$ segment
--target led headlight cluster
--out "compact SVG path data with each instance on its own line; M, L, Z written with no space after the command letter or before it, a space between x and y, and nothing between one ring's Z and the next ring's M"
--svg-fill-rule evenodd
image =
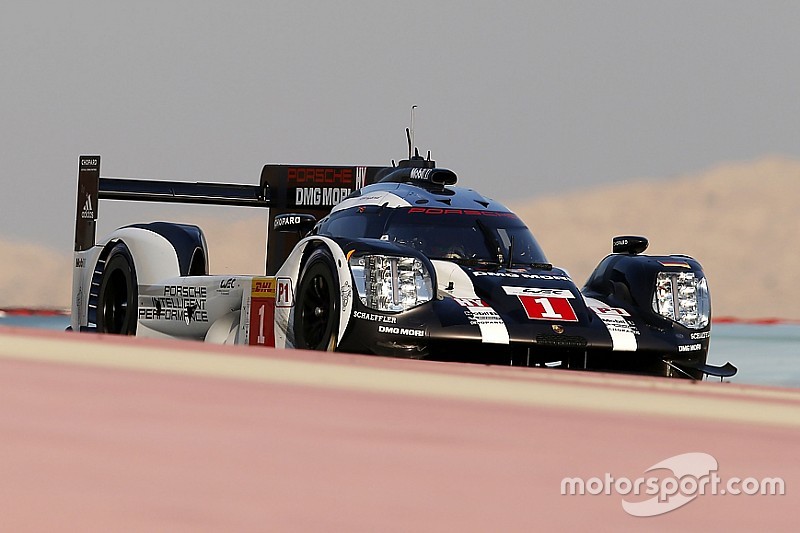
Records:
M706 279L697 277L693 272L672 273L668 272L659 272L656 278L652 305L654 310L659 314L690 328L701 329L708 325L710 317L710 296Z
M431 276L420 260L412 257L402 257L379 255L364 255L351 258L349 262L361 302L368 307L380 311L397 312L411 308L431 300L433 296L433 290Z

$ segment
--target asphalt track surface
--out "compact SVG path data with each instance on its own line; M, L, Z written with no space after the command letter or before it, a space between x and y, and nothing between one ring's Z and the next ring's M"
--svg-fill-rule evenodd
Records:
M0 531L520 531L543 530L796 530L800 487L800 391L796 390L537 369L524 369L410 361L348 355L214 346L192 343L0 328ZM705 452L717 458L720 478L782 477L785 496L702 495L677 510L655 517L632 517L624 512L619 493L576 496L560 495L563 477L642 477L651 465L686 452Z

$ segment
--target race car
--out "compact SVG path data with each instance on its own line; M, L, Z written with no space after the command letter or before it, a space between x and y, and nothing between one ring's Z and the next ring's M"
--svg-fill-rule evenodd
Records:
M710 293L705 275L698 261L685 255L643 256L649 242L642 236L614 236L611 255L604 257L581 290L566 271L551 265L526 224L505 206L473 190L456 186L457 175L409 148L409 158L391 166L264 165L259 186L100 177L100 156L79 157L71 330L150 337L193 339L204 342L347 352L457 362L610 371L696 379L709 375L724 378L736 374L734 365L713 366L707 363L711 324ZM207 246L200 227L169 222L140 223L122 227L95 243L98 203L100 199L233 205L270 209L265 274L209 275Z

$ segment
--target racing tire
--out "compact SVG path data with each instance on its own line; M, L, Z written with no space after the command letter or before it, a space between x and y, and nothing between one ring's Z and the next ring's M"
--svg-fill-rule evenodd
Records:
M124 335L135 335L137 326L137 308L138 286L133 259L127 246L122 242L113 247L106 259L105 267L101 276L98 295L97 322L97 332Z
M304 268L298 287L293 327L296 348L324 351L335 351L337 346L337 337L339 324L340 296L334 260L326 249L318 249L311 254Z

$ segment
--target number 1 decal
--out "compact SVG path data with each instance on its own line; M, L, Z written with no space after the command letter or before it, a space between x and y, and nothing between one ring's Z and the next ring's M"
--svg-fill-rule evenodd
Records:
M540 314L542 318L562 319L563 318L561 314L555 312L554 308L550 302L547 298L537 298L533 302L540 304L544 310L544 312Z
M568 299L558 297L552 298L517 295L525 310L528 318L534 320L556 320L572 322L577 322L578 319Z
M264 328L265 308L265 304L261 304L258 311L259 319L259 332L257 340L257 344L265 344Z
M271 277L254 277L251 282L249 319L248 328L248 344L267 346L271 347L275 345L274 325L276 290L276 279Z

